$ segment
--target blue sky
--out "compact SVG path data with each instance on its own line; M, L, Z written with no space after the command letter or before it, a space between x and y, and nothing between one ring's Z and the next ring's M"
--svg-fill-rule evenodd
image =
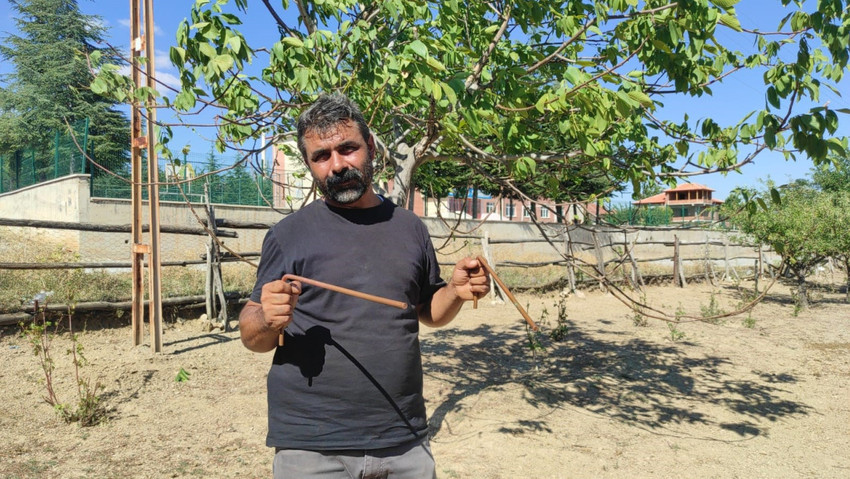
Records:
M746 113L764 106L763 83L759 74L731 75L714 89L714 95L710 97L668 100L662 114L666 118L680 121L684 112L689 115L691 124L701 118L712 117L722 125L737 123ZM759 155L754 163L742 169L742 173L731 173L725 176L719 174L691 177L690 181L706 185L715 190L715 197L724 199L735 186L751 186L760 187L763 180L769 177L779 184L808 175L812 165L806 158L786 162L781 154L767 151ZM167 50L174 42L174 33L180 21L189 16L192 1L173 1L154 1L156 65L158 79L167 83L178 84L175 71L168 60ZM129 2L109 0L82 0L78 3L84 13L99 15L109 30L110 42L126 51L129 40ZM786 12L781 9L777 0L745 0L736 5L739 19L745 28L759 28L765 31L772 31ZM252 47L270 46L279 38L276 25L260 1L252 0L249 4L248 15L242 17L245 24L242 29ZM176 131L172 145L178 150L184 144L192 144L192 157L201 158L209 149L211 131L198 132L185 129ZM0 31L3 35L15 32L13 13L7 0L0 0ZM850 108L850 98L839 96L824 88L820 104L829 103L831 108ZM837 135L850 135L850 115L840 115L842 126ZM729 40L731 48L744 51L753 47L736 39ZM845 79L838 89L850 93L850 80ZM0 72L9 72L8 66L0 65ZM280 5L280 1L272 1L274 5ZM284 18L292 19L291 13Z

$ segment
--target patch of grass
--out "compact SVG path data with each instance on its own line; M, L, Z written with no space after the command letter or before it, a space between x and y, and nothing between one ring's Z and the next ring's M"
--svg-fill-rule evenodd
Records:
M648 324L648 319L645 317L641 308L637 303L632 305L633 312L632 319L634 326L639 327L646 327ZM647 304L647 300L646 293L642 292L639 302L642 304Z
M541 317L540 324L546 324L548 330L545 334L551 341L558 342L565 340L568 334L569 330L567 322L567 309L566 300L568 295L563 292L559 294L559 299L555 306L556 310L555 324L552 328L548 328L548 311L544 308Z
M675 312L675 320L666 323L669 331L671 341L676 342L684 338L686 334L678 328L680 322L682 318L686 313L681 303L680 303L677 308Z
M670 336L671 341L676 342L684 338L686 334L678 328L678 323L674 322L668 322L667 324Z
M102 388L100 382L81 376L80 371L87 363L84 353L84 349L79 337L72 329L72 314L68 314L68 324L71 342L71 346L66 352L71 358L74 384L76 384L77 400L76 405L61 401L54 386L56 366L53 354L54 350L53 345L60 333L59 324L46 320L43 308L40 313L35 315L32 322L22 327L23 334L28 340L43 372L45 390L44 401L51 405L59 416L67 423L77 422L84 427L96 425L106 418L107 412L101 401L99 392Z
M717 299L717 293L713 290L710 295L709 305L701 305L700 308L702 317L712 324L720 324L722 320L714 317L725 314L724 310L720 308Z

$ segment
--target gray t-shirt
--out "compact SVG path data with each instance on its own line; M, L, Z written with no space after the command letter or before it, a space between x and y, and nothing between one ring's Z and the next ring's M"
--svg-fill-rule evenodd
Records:
M422 373L416 305L429 302L434 292L444 285L428 231L418 217L386 200L381 205L366 209L339 209L318 200L281 221L270 230L264 241L257 281L251 299L259 303L262 285L288 273L407 303L409 308L403 310L305 284L300 295L291 325L286 330L285 345L276 349L268 378L269 429L266 444L271 447L317 450L366 449L396 446L427 435L427 425L422 388Z

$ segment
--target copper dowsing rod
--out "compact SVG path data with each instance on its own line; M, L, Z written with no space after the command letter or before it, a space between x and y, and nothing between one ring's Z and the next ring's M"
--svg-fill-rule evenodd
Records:
M478 256L477 259L479 263L489 274L507 296L511 301L523 317L527 323L531 326L532 330L537 331L538 327L525 310L499 277L498 277L493 269L482 256ZM473 298L477 301L477 296Z
M303 283L355 297L373 302L390 306L404 310L408 307L407 303L393 300L353 290L303 277L292 274L285 274L282 278L283 281L299 281ZM279 346L283 346L284 342L284 336L282 330L278 340Z

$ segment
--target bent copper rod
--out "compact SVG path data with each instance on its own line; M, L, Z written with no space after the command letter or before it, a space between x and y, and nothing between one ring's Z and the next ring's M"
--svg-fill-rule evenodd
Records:
M525 310L499 277L498 277L493 269L482 256L478 256L477 259L479 263L489 274L515 306L527 323L531 326L532 330L537 331L538 327Z
M390 306L400 309L407 309L408 303L393 300L353 290L303 277L292 274L285 274L281 279L285 281L299 281L303 283L355 297L373 302ZM282 330L279 337L279 346L283 346L284 336Z

